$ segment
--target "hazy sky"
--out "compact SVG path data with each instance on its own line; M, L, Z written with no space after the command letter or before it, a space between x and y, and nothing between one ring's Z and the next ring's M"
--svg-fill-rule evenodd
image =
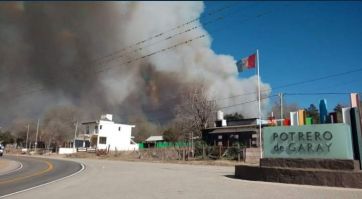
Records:
M225 18L205 26L205 28L213 38L212 49L221 54L230 54L237 59L249 55L259 48L260 56L260 71L262 80L273 88L282 87L273 91L272 95L279 92L290 93L329 93L362 92L362 81L360 77L362 73L362 2L271 2L206 2L205 14L234 3L231 8L226 9L218 14ZM338 103L349 104L349 94L333 95L314 95L285 95L286 102L297 102L300 106L307 107L310 103L319 104L319 99L326 98L330 110ZM331 78L285 87L285 85L326 76L338 74ZM241 79L255 74L255 69L240 74ZM204 15L202 19L204 23L213 17ZM337 75L354 70L360 71L345 75Z

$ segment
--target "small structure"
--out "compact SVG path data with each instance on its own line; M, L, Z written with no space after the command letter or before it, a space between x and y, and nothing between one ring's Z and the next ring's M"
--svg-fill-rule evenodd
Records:
M259 147L258 137L259 131L258 119L254 118L249 119L244 119L237 121L227 121L227 126L218 126L210 128L206 128L203 132L202 137L207 144L211 146L221 146L226 147L231 146L235 143L242 143L246 147L250 148L251 147Z
M85 126L85 131L83 134L79 135L76 141L76 147L85 147L89 146L92 148L100 149L102 150L119 151L138 150L138 144L133 141L131 135L132 128L136 126L131 125L115 123L111 114L101 115L100 120L85 122L81 124Z
M260 145L259 139L260 122L262 128L268 125L268 121L255 118L241 119L239 120L227 121L223 118L223 114L218 111L217 114L217 119L214 127L204 129L202 132L202 139L210 146L217 146L224 149L230 147L235 146L241 146L246 151L242 152L245 153L243 156L245 162L251 163L255 163L259 161L260 157Z
M163 136L151 136L145 140L144 143L145 148L154 148L158 142L162 142L164 141Z

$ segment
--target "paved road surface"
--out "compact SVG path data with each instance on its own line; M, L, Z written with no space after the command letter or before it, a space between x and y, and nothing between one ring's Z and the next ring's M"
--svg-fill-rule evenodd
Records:
M362 189L335 188L314 186L281 184L277 183L256 182L233 179L227 176L234 174L234 167L204 166L152 163L129 162L100 160L77 160L86 164L86 170L78 174L67 179L9 197L13 199L17 198L21 199L25 198L50 199L68 199L72 198L83 199L98 199L105 198L109 199L113 198L132 199L179 199L183 198L192 199L219 199L223 198L228 199L253 198L272 198L276 199L289 198L362 198Z
M22 190L42 184L64 177L76 172L82 168L80 164L72 161L56 160L52 159L34 158L19 156L3 156L2 158L13 160L17 161L22 163L23 168L15 172L11 172L11 173L0 176L0 196L2 196L18 191Z

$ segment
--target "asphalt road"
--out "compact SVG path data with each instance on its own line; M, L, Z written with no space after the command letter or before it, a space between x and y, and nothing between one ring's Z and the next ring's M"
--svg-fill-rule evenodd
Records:
M9 156L7 155L2 157L3 158L20 162L24 166L19 170L8 174L0 175L0 196L2 196L19 191L33 187L56 180L72 174L78 171L82 168L82 165L76 162L52 159L39 158L19 156Z
M152 163L98 160L77 159L86 165L86 170L76 175L57 182L28 191L10 196L9 198L14 199L34 198L41 199L68 199L72 198L81 199L98 199L102 198L113 199L141 199L145 198L150 199L204 199L202 198L215 199L225 198L229 199L252 198L276 198L280 199L287 198L355 198L362 199L362 189L339 188L275 183L259 182L248 181L230 178L234 175L234 167L206 166L199 166L175 164Z

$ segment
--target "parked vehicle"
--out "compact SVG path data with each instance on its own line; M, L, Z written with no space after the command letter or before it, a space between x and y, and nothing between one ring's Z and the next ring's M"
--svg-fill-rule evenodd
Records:
M0 156L3 156L4 148L4 147L1 143L0 145Z

